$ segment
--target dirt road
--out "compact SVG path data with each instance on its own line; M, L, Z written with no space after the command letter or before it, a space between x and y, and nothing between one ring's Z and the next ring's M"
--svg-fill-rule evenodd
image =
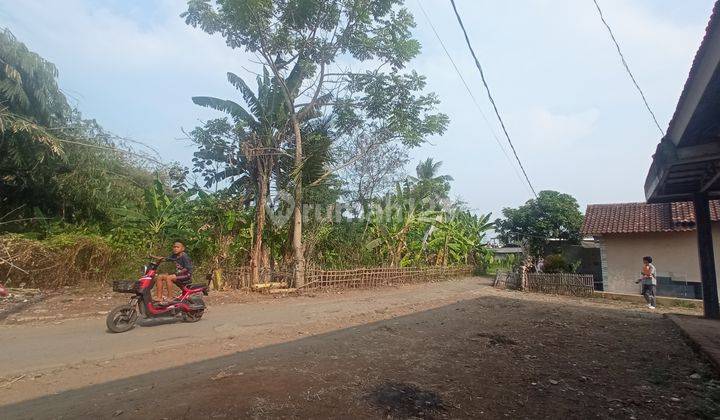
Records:
M52 325L27 328L2 327L3 359L19 363L14 376L0 384L0 418L147 418L336 417L371 418L389 415L396 417L618 417L629 418L718 416L720 384L708 365L695 354L665 317L632 306L493 290L474 278L440 283L279 300L213 309L201 323L142 327L121 335L105 334L101 319L76 321L55 332ZM27 371L59 364L65 365L33 374ZM145 352L128 358L129 352Z
M10 376L31 371L44 370L82 362L108 360L195 343L207 342L228 337L251 340L257 332L272 329L284 329L301 328L308 324L315 325L369 313L380 313L408 306L423 306L436 301L444 302L450 299L471 297L480 284L488 282L474 279L390 289L386 289L380 293L376 291L365 291L348 294L324 294L320 296L270 300L246 304L231 304L209 308L201 322L192 324L160 319L140 321L141 326L125 334L111 334L106 331L104 315L91 318L69 320L60 324L50 323L38 326L12 325L3 326L0 335L3 357L13 363L2 367L3 376Z

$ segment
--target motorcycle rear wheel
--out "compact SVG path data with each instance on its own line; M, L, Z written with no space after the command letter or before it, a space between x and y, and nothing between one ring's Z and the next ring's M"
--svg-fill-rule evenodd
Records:
M199 309L201 310L196 310L189 312L184 312L183 315L183 321L186 322L190 323L199 321L202 317L204 313L204 309Z
M108 330L114 333L120 333L128 331L134 327L138 317L137 307L127 304L116 307L107 314L106 323Z

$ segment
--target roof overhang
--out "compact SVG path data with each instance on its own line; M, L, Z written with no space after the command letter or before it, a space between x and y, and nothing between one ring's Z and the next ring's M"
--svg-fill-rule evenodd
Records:
M646 199L650 202L675 201L691 200L695 193L706 193L711 197L720 197L720 33L719 2L717 2L707 28L705 36L693 62L688 78L665 136L657 147L645 184Z

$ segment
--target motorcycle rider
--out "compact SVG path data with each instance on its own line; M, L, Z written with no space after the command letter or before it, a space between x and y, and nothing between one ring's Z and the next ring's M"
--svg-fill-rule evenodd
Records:
M172 300L172 287L173 283L189 284L191 281L193 266L190 258L185 251L185 244L180 239L173 242L172 255L161 259L174 262L176 266L176 274L161 274L157 276L156 291L156 301L165 301L163 294L165 288L167 291L167 300Z

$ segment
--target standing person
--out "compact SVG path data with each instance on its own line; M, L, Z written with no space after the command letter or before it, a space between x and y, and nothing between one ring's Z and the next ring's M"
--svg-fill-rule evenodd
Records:
M162 291L167 290L167 299L172 298L172 287L173 283L178 283L187 284L191 282L192 270L193 270L192 261L185 251L185 244L180 240L176 240L173 244L172 255L161 259L174 262L176 266L176 274L164 274L158 275L156 289L156 301L162 301L166 300Z
M646 298L648 308L655 309L656 301L656 296L655 298L657 284L656 273L656 269L652 262L653 260L651 256L643 257L643 266L641 271L642 277L636 283L642 282L642 290L641 294Z

